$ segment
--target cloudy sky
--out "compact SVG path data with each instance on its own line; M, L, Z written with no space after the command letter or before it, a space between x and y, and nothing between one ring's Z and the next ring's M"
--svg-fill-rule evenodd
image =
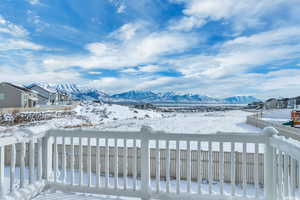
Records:
M0 5L0 81L7 81L23 84L34 82L63 83L73 83L98 88L109 93L131 90L176 91L182 93L189 92L218 97L224 97L234 95L253 95L261 98L300 95L300 0L134 0L1 0Z

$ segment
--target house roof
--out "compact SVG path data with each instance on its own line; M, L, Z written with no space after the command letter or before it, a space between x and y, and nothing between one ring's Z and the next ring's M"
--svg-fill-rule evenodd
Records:
M276 100L277 102L277 99L273 98L271 98L265 101L268 102Z
M31 84L31 85L26 88L28 88L32 89L34 87L38 87L44 90L45 91L47 91L49 93L58 93L56 92L58 91L47 88L41 86L37 84Z
M3 82L0 84L6 84L19 90L26 92L35 93L33 91L27 88L26 88L19 86L13 84L8 82Z

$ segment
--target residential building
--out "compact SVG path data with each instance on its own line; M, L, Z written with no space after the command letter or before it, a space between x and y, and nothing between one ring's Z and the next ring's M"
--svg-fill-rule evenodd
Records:
M280 109L284 109L288 108L289 100L289 98L281 98L283 99L279 99L278 102L278 107L276 107Z
M33 84L27 87L28 88L37 92L39 101L38 102L39 105L53 105L62 104L66 104L70 103L70 99L69 95L65 92L51 88L46 88L36 84Z
M0 108L18 108L35 107L37 103L38 99L37 97L37 93L29 89L22 87L21 87L7 82L4 82L0 83Z
M277 99L273 98L269 99L265 102L265 109L277 109L279 104Z
M288 108L292 108L291 109L300 107L300 96L296 97L294 97L289 99L288 104Z

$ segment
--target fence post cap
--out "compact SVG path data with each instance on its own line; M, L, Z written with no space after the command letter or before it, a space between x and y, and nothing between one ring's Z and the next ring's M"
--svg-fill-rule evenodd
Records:
M266 127L263 129L263 133L267 136L272 137L274 135L278 135L279 131L278 133L278 130L273 127Z

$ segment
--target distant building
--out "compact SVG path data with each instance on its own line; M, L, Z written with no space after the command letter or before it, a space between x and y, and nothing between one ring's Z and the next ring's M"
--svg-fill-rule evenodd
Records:
M141 109L153 109L156 107L152 104L148 103L143 103L145 104L138 104L134 105L134 108Z
M38 94L38 103L39 105L54 104L57 100L58 96L56 91L55 90L47 89L35 84L28 86L27 88L37 92Z
M60 91L59 91L52 89L42 87L36 84L35 84L28 86L28 88L37 92L38 94L38 104L41 105L52 104L50 105L61 104L65 104L69 102L70 100L70 99L67 93Z
M278 106L279 104L277 99L273 98L269 99L265 102L265 109L274 109L278 108Z
M278 102L277 108L281 109L285 109L288 108L289 100L289 98L282 98L284 99L279 99Z
M38 94L35 92L29 89L23 87L17 86L13 84L5 82L1 82L3 83L0 83L0 108L18 108L35 107L37 103L38 99Z
M71 99L69 95L65 92L61 91L57 91L57 103L60 104L66 104L71 102Z
M247 108L252 109L263 109L264 107L264 102L260 101L256 101L258 102L253 102L249 104L248 104Z
M290 109L296 108L300 106L300 96L297 97L291 98L290 98L288 102L288 108L292 108Z

